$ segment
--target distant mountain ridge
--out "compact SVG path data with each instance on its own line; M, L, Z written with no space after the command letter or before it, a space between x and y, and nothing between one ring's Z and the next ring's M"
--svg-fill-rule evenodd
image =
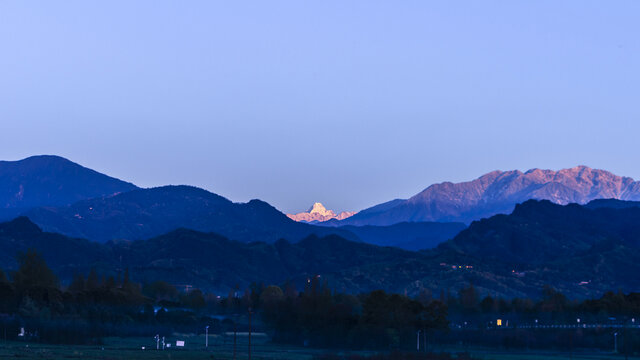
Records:
M461 223L406 223L385 227L366 226L362 227L353 226L331 227L316 226L311 223L293 221L270 205L259 200L253 200L247 203L234 203L223 197L199 188L181 185L136 190L112 196L85 200L64 207L40 207L22 213L46 231L103 242L120 239L131 240L140 240L158 236L179 228L184 228L202 232L214 232L230 239L245 242L261 241L272 243L280 239L296 242L311 235L323 236L335 234L352 241L359 241L382 246L394 246L409 250L418 250L432 248L442 242L452 238L466 226Z
M334 229L295 222L267 203L259 200L252 200L247 203L235 203L221 196L193 186L179 185L135 190L112 196L85 200L63 207L45 207L35 208L23 214L46 231L103 242L116 239L139 240L161 235L178 228L186 228L203 232L215 232L231 239L243 242L262 241L270 243L283 238L294 242L313 234L321 236L329 234L340 234L347 239L358 240L354 235L340 229Z
M348 239L357 240L355 235L339 229L329 229L292 221L272 206L260 200L253 200L245 204L233 202L219 195L191 186L169 186L147 189L140 188L130 183L91 170L59 156L39 155L16 161L0 161L0 221L7 221L22 215L28 217L46 231L103 242L116 239L137 240L157 236L178 228L186 228L206 232L214 231L235 240L248 242L255 241L274 242L281 238L296 241L313 234L323 236L331 233L338 234Z
M295 221L302 222L312 223L319 222L325 222L333 219L338 220L343 220L355 214L355 212L348 212L344 211L338 214L337 214L332 210L327 210L322 203L317 202L306 212L294 214L287 214L287 217Z
M517 171L489 173L473 181L459 184L447 183L433 185L408 200L397 199L366 209L351 217L345 219L350 213L336 214L317 202L298 223L263 201L253 200L247 203L234 203L219 195L192 186L166 186L142 190L132 184L101 174L57 156L37 156L16 162L0 162L0 185L10 184L0 196L0 200L5 199L5 208L0 208L0 219L8 220L23 214L46 231L103 242L111 240L140 240L159 236L181 227L205 233L213 232L237 241L274 243L281 239L296 242L312 235L321 237L334 234L351 241L416 250L429 249L456 236L472 220L489 217L497 213L510 213L516 204L532 199L547 198L556 203L584 203L592 199L598 199L586 206L591 208L610 207L632 208L638 205L631 200L640 199L639 184L630 178L620 177L602 170L594 170L583 166L557 171L533 169L524 173ZM17 197L13 191L16 183L26 191ZM627 201L607 200L603 196Z
M179 228L186 228L203 232L214 232L241 242L263 241L272 243L282 238L295 242L314 234L320 236L336 234L353 241L370 241L379 245L404 247L410 249L430 248L454 236L454 227L433 225L413 224L385 229L345 229L310 226L321 221L343 219L353 214L349 212L336 214L319 203L314 204L301 223L295 222L268 204L259 200L253 200L246 204L234 203L223 197L199 188L188 186L166 186L142 190L134 185L96 172L57 156L35 156L16 162L0 162L0 185L7 184L0 198L8 199L5 203L6 208L0 208L0 220L9 220L21 215L28 217L46 231L103 242L111 240L139 240L161 235ZM15 189L20 189L18 197L13 193Z
M107 242L103 244L42 231L25 216L0 225L0 268L11 271L16 268L15 254L30 248L39 251L63 281L69 281L75 272L87 273L92 267L105 275L117 275L127 267L135 281L149 282L160 279L174 283L187 283L206 290L224 294L239 285L242 289L251 283L280 284L290 279L301 288L311 276L320 275L332 288L351 293L383 289L387 291L415 295L426 289L436 294L442 291L455 291L472 283L481 293L508 297L539 296L542 287L549 284L572 298L594 297L612 289L627 292L640 289L640 207L616 204L613 200L594 208L573 204L564 206L545 201L531 200L519 205L511 215L498 215L474 223L455 237L434 249L416 252L349 241L337 235L319 236L311 235L295 243L280 239L274 243L233 241L217 234L200 232L182 228L147 240Z
M137 189L135 185L97 172L58 156L42 155L29 157L18 161L0 161L0 210L0 217L11 217L26 209L42 206L62 206L86 199L112 195Z
M455 237L459 233L466 228L466 224L451 222L447 223L435 222L405 222L387 226L358 226L348 225L337 228L353 233L363 242L380 246L392 246L407 250L415 251L429 249L433 248L442 243Z
M571 203L584 204L595 199L640 200L640 183L628 177L617 176L607 171L594 169L584 166L556 171L550 170L533 169L523 173L519 171L493 171L472 181L459 183L446 182L432 185L407 200L395 200L366 209L345 220L341 221L340 225L388 225L408 221L470 222L477 219L489 217L496 214L511 212L516 204L530 199L547 200L563 205Z
M321 237L310 235L295 244L282 239L270 244L259 242L246 243L232 240L215 233L205 233L183 228L146 240L99 243L43 231L26 217L20 217L0 225L0 269L11 271L17 268L16 256L18 252L33 249L39 252L62 280L68 283L75 273L88 273L93 267L102 275L117 275L127 267L136 281L148 282L162 280L174 283L188 283L200 288L225 294L237 286L246 287L254 281L280 285L283 281L292 280L302 287L307 278L320 274L331 274L338 271L380 261L384 262L418 256L418 254L394 248L386 248L350 241L336 235ZM353 291L358 291L360 286L368 286L357 281Z

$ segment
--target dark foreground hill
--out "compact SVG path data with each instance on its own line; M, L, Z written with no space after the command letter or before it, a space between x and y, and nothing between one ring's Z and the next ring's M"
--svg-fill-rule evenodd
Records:
M310 236L297 243L280 240L273 244L261 242L245 243L230 240L220 235L185 229L178 229L148 240L110 242L103 244L43 231L26 217L21 217L12 221L0 224L0 268L11 270L17 268L15 257L18 252L34 249L42 254L47 262L62 279L68 281L75 272L86 273L93 267L104 275L115 275L128 267L133 277L139 281L165 280L178 284L189 284L209 290L227 291L236 287L247 287L251 282L280 283L292 279L302 285L308 278L317 274L330 274L343 269L358 267L371 263L395 261L400 259L419 258L420 254L393 248L387 248L349 241L335 235L323 237ZM360 287L355 287L354 292L360 291Z
M247 203L234 203L223 197L199 188L188 186L165 186L149 189L139 189L113 196L84 200L65 207L47 207L32 209L24 214L46 231L60 233L68 236L85 238L102 242L116 239L137 240L158 236L178 228L187 228L203 232L215 232L231 239L246 242L256 241L273 242L283 238L293 241L297 241L312 234L323 235L336 233L353 240L357 240L354 235L342 230L320 227L293 221L270 205L260 200L253 200Z
M89 169L58 156L33 156L19 161L0 161L0 218L5 219L29 208L43 206L64 206L85 199L99 197L128 191L138 188L134 185Z
M441 292L454 292L472 282L481 293L511 297L538 296L544 285L551 285L571 297L596 297L609 290L638 291L640 287L640 207L590 209L579 205L560 206L546 201L529 201L521 205L510 215L499 215L474 223L453 239L431 250L416 252L349 241L335 235L321 237L309 236L296 243L281 240L271 244L261 242L241 243L216 234L180 229L147 240L110 242L101 244L42 231L27 219L22 218L0 225L0 266L5 269L15 268L14 254L17 250L34 248L41 252L57 273L68 280L75 271L87 272L94 265L101 273L115 275L128 267L134 279L141 281L166 280L175 284L187 284L222 293L237 287L243 288L252 282L280 284L290 279L301 287L309 277L319 275L335 289L355 293L377 289L414 295L427 289L437 296Z
M26 217L20 217L8 222L0 223L0 269L7 270L16 270L16 255L20 252L24 252L30 249L35 249L44 256L49 266L53 268L57 275L65 279L70 279L75 272L88 270L92 267L104 272L114 270L117 264L116 259L110 247L83 239L70 238L60 234L44 232Z
M617 207L597 207L593 209L575 204L564 206L557 205L545 200L541 201L531 200L517 206L511 215L499 215L472 223L470 227L462 232L451 241L440 245L441 248L448 248L479 257L521 264L537 264L576 257L595 249L603 250L612 246L622 246L634 249L640 248L640 207L624 207L616 206L617 202L612 202L610 206Z
M382 289L395 292L415 294L426 286L434 290L466 283L464 273L439 265L445 255L415 252L349 241L335 235L322 237L310 236L297 243L281 240L271 244L261 242L245 243L230 240L220 235L184 229L179 229L148 240L107 242L103 244L42 231L24 216L0 225L0 268L11 271L16 268L15 254L19 251L34 249L43 254L45 259L64 282L68 282L76 272L87 273L94 266L100 274L117 276L128 267L134 280L145 282L164 280L174 284L189 285L224 294L231 289L246 288L251 282L281 284L289 279L301 289L309 278L318 275L327 280L332 287L352 293Z
M441 243L453 238L467 226L462 223L417 222L405 222L387 226L342 226L338 228L355 234L362 241L371 244L382 246L391 246L414 251L434 248Z
M523 284L550 283L568 293L585 295L605 289L621 289L637 292L640 288L640 279L637 275L640 271L640 207L632 206L628 203L612 200L594 205L581 206L574 204L563 206L546 201L531 200L517 206L511 215L499 215L473 223L451 241L441 244L436 251L451 251L480 259L485 263L502 264L513 269L513 275L521 279Z

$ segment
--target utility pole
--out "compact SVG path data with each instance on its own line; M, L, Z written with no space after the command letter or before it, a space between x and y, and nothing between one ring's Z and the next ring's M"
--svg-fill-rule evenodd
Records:
M236 350L237 336L236 338L237 332L237 323L238 322L234 321L234 330L233 347L233 359L236 360Z
M573 332L571 332L570 337L570 359L573 359Z
M209 328L208 324L205 328L205 346L208 350L208 330Z
M628 343L627 338L628 340L627 333L627 320L626 316L624 320L623 331L623 344L624 348L625 360L628 360Z
M248 320L249 329L248 334L248 360L251 360L251 331L252 333L251 325L251 321L252 309L253 308L249 307L248 312L249 317Z
M424 346L423 345L424 349L425 354L427 351L427 332L425 327L423 330Z

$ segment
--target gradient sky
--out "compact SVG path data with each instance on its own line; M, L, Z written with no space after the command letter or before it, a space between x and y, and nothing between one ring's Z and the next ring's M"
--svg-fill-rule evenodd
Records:
M35 154L57 154L97 170L145 186L192 183L238 202L260 197L285 212L305 211L316 200L335 210L356 210L398 197L409 197L434 182L469 180L494 169L563 168L583 164L639 179L640 93L640 1L250 1L0 1L0 159L15 160Z

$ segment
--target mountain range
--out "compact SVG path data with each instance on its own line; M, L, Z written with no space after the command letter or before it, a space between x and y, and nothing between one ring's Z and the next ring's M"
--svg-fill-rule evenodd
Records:
M598 296L608 290L637 291L640 287L640 279L636 276L640 269L640 205L620 207L610 202L613 207L591 207L572 204L564 206L545 201L531 200L517 206L512 214L495 216L475 222L457 236L433 249L417 252L350 241L336 235L320 237L312 235L294 243L282 239L270 244L263 242L246 243L230 240L220 235L181 228L147 240L95 242L43 231L24 216L0 225L0 265L5 270L16 269L15 252L32 248L40 252L63 281L68 281L75 272L87 272L91 267L106 275L115 275L128 268L136 281L148 282L161 279L178 284L188 284L221 294L237 287L244 288L254 281L277 285L289 280L301 287L309 277L318 275L327 280L332 288L353 293L378 289L415 295L425 290L436 294L442 291L455 291L471 283L482 293L511 297L538 296L544 285L550 285L571 297L584 298Z
M17 265L15 257L18 252L33 248L40 253L64 282L68 282L76 272L87 273L93 267L102 275L116 275L127 268L131 271L131 276L138 281L147 282L161 279L177 284L190 284L211 291L223 293L238 286L245 287L254 281L275 284L291 279L302 285L307 278L319 274L330 274L339 270L381 261L388 261L418 254L394 248L376 246L347 240L336 235L330 235L322 238L312 235L296 243L280 240L270 244L263 242L248 243L230 240L223 236L213 233L206 233L180 228L147 240L96 242L43 231L26 217L19 217L11 221L0 224L0 268L11 271L16 269Z
M61 206L68 205L80 200L112 195L137 189L135 185L97 172L58 156L43 155L30 157L19 161L0 161L0 219L8 219L30 208L45 206Z
M85 238L102 242L117 239L135 240L146 239L163 234L178 228L186 228L203 232L215 232L229 238L243 242L262 241L271 243L283 238L294 242L313 234L321 235L339 234L348 239L357 240L353 235L342 230L319 227L293 221L270 205L260 200L252 200L247 203L235 203L223 197L199 188L188 186L164 186L155 188L139 189L111 196L84 200L64 207L41 207L32 209L22 214L47 231L56 232L69 236Z
M471 283L483 293L510 296L535 296L546 283L572 296L581 297L597 296L607 290L637 291L640 287L636 274L640 271L640 208L638 182L603 171L580 167L558 171L542 170L493 172L467 183L433 185L408 200L397 199L364 210L344 220L330 219L320 226L294 221L267 203L256 199L246 203L235 203L219 195L192 186L166 186L146 189L96 172L59 157L39 156L15 162L4 162L0 168L0 186L4 215L13 220L0 224L0 269L15 269L15 253L31 248L39 250L63 280L68 280L74 272L95 268L104 274L114 274L128 267L139 281L165 280L219 292L254 282L277 283L290 280L302 285L309 276L322 275L334 288L354 293L376 289L415 294L426 289L433 292L450 289L454 290ZM323 212L318 204L316 213Z
M640 183L628 177L617 176L607 171L594 169L584 166L556 171L533 169L526 172L514 171L494 171L468 182L456 183L446 182L432 185L407 200L397 199L361 211L351 217L340 222L341 225L389 225L401 222L411 221L463 222L467 223L501 213L510 213L515 205L530 199L547 200L562 205L572 203L584 204L595 199L614 199L635 201L640 200ZM335 221L326 225L336 226Z
M464 227L460 224L502 213L510 213L516 204L531 199L546 199L558 204L578 203L583 204L595 199L608 198L631 200L640 199L640 185L631 178L617 176L602 170L594 170L583 166L557 171L533 169L523 173L518 171L492 172L470 182L434 184L407 200L396 199L361 211L352 216L346 212L338 214L317 203L306 213L286 216L270 205L259 200L253 200L247 203L235 203L219 195L191 186L168 186L146 189L96 172L57 156L36 156L19 161L0 163L0 188L4 206L0 219L8 220L18 215L25 215L46 231L99 241L119 239L134 240L151 238L181 227L204 232L214 232L232 239L246 242L257 241L274 242L281 238L294 242L313 234L320 236L337 234L349 240L362 241L384 246L396 246L411 250L430 248L453 237Z
M45 231L103 242L111 240L139 240L159 236L177 228L186 228L203 232L214 232L230 239L246 242L261 241L272 243L280 239L296 242L311 235L323 236L335 233L346 239L367 242L385 246L395 246L413 250L429 248L451 238L462 228L458 225L436 224L407 224L390 227L386 229L370 228L366 229L316 226L292 220L270 205L260 200L252 200L247 203L235 203L221 196L202 189L190 186L165 186L145 189L95 172L65 159L54 156L38 156L10 163L14 175L5 187L28 188L30 194L39 194L40 198L26 203L9 203L4 214L0 213L0 220L9 220L19 215L26 216ZM316 223L315 219L343 219L352 213L337 214L318 203L306 214L316 218L309 218L311 223ZM31 184L45 183L41 188ZM84 182L81 187L77 184L80 179ZM83 187L90 187L91 191L85 191ZM62 189L60 194L55 189Z

